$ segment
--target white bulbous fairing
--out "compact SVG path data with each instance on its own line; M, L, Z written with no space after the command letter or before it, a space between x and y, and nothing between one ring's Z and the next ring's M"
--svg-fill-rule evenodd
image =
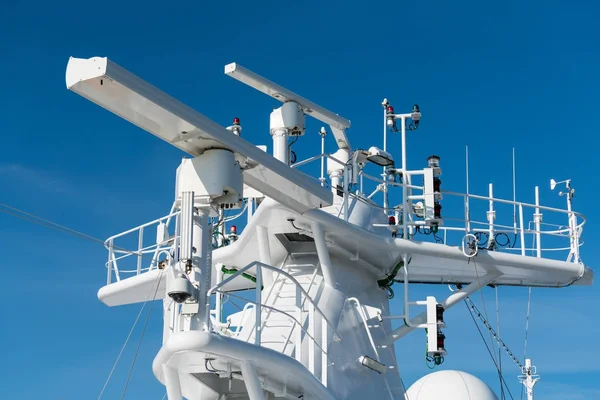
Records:
M408 390L406 395L408 399L413 400L498 400L498 398L494 393L483 381L472 375L461 371L451 370L445 370L432 373L425 376L416 381Z

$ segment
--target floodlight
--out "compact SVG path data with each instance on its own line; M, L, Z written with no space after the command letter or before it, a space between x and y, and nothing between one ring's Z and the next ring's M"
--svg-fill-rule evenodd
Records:
M368 151L369 155L366 157L368 161L372 162L382 167L389 166L394 164L393 156L389 153L378 148L374 146L371 146Z
M97 57L85 59L71 57L67 65L66 76L67 88L173 145L193 156L199 156L207 149L214 148L227 149L241 156L252 160L252 165L247 165L243 172L245 184L299 212L303 212L313 208L332 204L333 198L331 192L322 187L300 172L291 168L225 128L134 75L106 58Z
M306 99L283 87L235 63L231 63L225 66L225 74L230 76L284 103L291 101L299 104L305 113L330 126L339 148L346 148L351 150L350 144L344 131L350 127L350 121L322 107L311 101Z
M380 374L384 374L385 373L387 369L385 365L380 362L375 360L372 358L368 356L364 355L359 358L359 362L364 366Z
M435 155L432 155L427 158L427 160L429 168L437 168L439 167L440 157Z

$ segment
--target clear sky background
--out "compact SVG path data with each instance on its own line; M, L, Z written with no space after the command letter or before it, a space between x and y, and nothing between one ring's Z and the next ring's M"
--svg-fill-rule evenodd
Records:
M337 2L190 2L186 6L170 2L5 2L0 8L0 151L0 201L102 239L166 214L172 202L175 170L183 153L67 90L64 77L68 57L106 56L225 126L236 116L242 118L245 139L270 146L268 115L277 102L223 75L223 65L235 61L353 120L349 135L355 147L381 146L381 100L386 96L400 112L418 102L424 115L419 130L409 136L409 168L422 168L431 152L442 156L444 189L464 191L464 149L467 144L471 155L471 191L485 196L488 182L494 182L497 197L512 198L511 149L516 147L518 200L533 202L534 186L539 184L543 205L563 206L564 199L549 190L548 179L573 179L575 209L589 216L584 232L583 260L593 268L598 245L597 176L599 84L599 6L594 2L523 1ZM101 246L0 213L0 246L4 274L0 284L0 342L4 343L0 366L0 397L16 399L96 399L140 306L108 308L97 300L96 292L105 281L106 250ZM539 399L599 399L600 393L598 288L533 289L528 351L543 376L535 391ZM499 394L496 370L463 304L447 312L447 359L443 367L460 369L481 377ZM160 400L164 392L151 373L151 362L161 343L160 312L154 313L142 345L126 398ZM527 288L498 289L501 336L519 357L523 356ZM398 364L407 386L428 372L423 358L425 336L420 331L397 343ZM104 398L120 398L139 334L137 330ZM319 151L318 123L309 119L308 134L294 147L300 160ZM514 398L520 398L519 370L504 356L503 371ZM447 287L418 287L410 296L447 296ZM495 315L495 290L484 289L488 311ZM390 135L389 149L399 150L399 137ZM512 224L512 211L498 217ZM394 299L393 305L400 313L401 299ZM328 136L328 150L333 150L333 140ZM462 213L445 207L444 213Z

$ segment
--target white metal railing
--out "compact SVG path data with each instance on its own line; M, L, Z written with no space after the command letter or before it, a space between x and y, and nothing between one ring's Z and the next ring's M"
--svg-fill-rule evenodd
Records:
M254 305L255 319L254 324L247 328L254 332L254 344L260 346L262 343L261 339L262 327L262 313L263 309L282 314L290 320L297 332L295 348L295 355L297 360L305 365L310 372L315 374L315 361L314 354L308 357L308 362L304 363L301 356L302 340L308 337L310 349L316 347L321 351L321 374L320 381L326 386L327 382L328 342L329 328L335 338L339 336L335 328L316 304L309 294L291 274L278 268L255 261L242 268L235 273L213 287L207 293L208 298L217 293L226 294L231 297L246 301ZM263 281L262 274L263 269L273 271L284 276L296 285L298 315L294 316L287 312L263 303L261 286ZM255 266L256 268L256 300L254 301L223 291L222 287ZM315 314L321 319L321 338L317 341L314 329L315 324L317 320ZM308 311L307 327L305 327L304 318L306 311ZM303 310L307 302L307 310Z
M178 236L175 234L170 236L168 232L169 226L174 219L176 226L180 212L172 210L170 214L113 236L107 239L104 244L108 252L108 260L106 264L107 272L107 285L113 282L112 277L114 272L116 281L150 271L159 267L159 260L161 256L165 257L166 262L170 263L173 257L171 250L177 247ZM150 245L145 245L145 240L148 241L145 237L150 227L155 230L156 239ZM131 244L126 241L131 242L132 238L137 240L137 246L133 251ZM149 266L144 266L144 261L148 262ZM175 225L175 232L178 230Z
M543 206L539 202L539 193L536 187L536 203L532 204L494 197L491 183L489 196L484 196L447 191L440 192L443 197L462 198L462 214L454 215L442 214L443 225L436 226L437 231L432 233L430 223L418 216L413 207L413 200L417 200L427 195L423 186L411 184L411 177L424 174L422 170L402 172L404 183L386 180L367 174L362 170L358 171L358 190L353 193L347 183L353 168L350 163L344 163L328 154L321 154L296 163L292 167L297 168L318 160L329 159L344 165L346 182L342 183L343 197L343 218L348 221L349 201L361 201L378 207L388 215L392 214L396 215L396 225L376 225L386 227L402 236L402 232L407 232L407 238L414 240L418 234L434 234L436 242L452 245L460 245L467 235L486 235L493 243L494 250L513 252L518 252L522 255L534 254L538 257L542 257L544 252L556 253L562 251L568 251L567 261L580 262L579 249L584 243L581 237L586 220L583 215L575 211ZM407 191L408 200L395 207L385 207L376 205L371 199L376 193L385 191L392 195L387 186ZM477 205L487 203L485 208L486 220L482 221L471 218ZM497 239L503 235L514 237L511 243L501 246ZM562 218L565 223L542 223L542 216L557 219ZM365 181L377 184L376 188L367 196L364 191L366 187ZM499 205L512 206L511 213L500 214L500 210L493 208ZM542 238L556 238L554 243L542 247ZM512 225L496 223L502 217L511 219ZM525 220L525 210L531 210L531 220ZM533 245L527 246L528 239L532 239ZM405 213L403 209L404 204L408 206ZM320 179L318 180L325 186L329 186ZM455 238L450 237L454 233L458 234ZM543 227L553 227L544 231ZM437 236L438 231L442 237Z

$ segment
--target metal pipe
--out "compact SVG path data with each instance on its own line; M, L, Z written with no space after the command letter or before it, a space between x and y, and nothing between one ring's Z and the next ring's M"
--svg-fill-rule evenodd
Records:
M375 354L377 362L381 360L376 346L372 336L367 322L367 318L361 305L360 301L355 297L351 297L347 300L354 303L357 310L361 319L371 345Z
M495 243L494 232L494 222L495 216L493 200L493 184L489 182L489 210L487 214L488 224L489 222L489 244L488 248L493 249Z
M408 217L408 189L405 184L402 187L403 207L402 211L403 217L403 238L408 240L408 227L407 223ZM404 177L407 171L406 146L406 129L405 116L401 116L401 136L402 144L401 142L402 152L402 172ZM407 265L405 264L405 270Z
M328 364L328 330L327 321L322 317L321 330L322 330L321 347L322 352L321 359L321 382L326 388L327 386L328 376L327 372Z
M244 382L247 389L250 400L265 400L264 394L262 388L259 377L253 364L249 361L245 361L241 363L241 368L244 379Z
M315 245L324 281L326 285L331 287L335 287L335 283L331 259L327 245L324 232L323 227L320 223L313 221L311 224L312 228L313 238L315 242Z
M255 318L255 344L259 347L261 344L262 322L261 320L262 306L262 267L259 265L257 265L256 270L256 295Z
M343 202L344 220L348 222L348 206L349 180L349 176L348 165L344 166L344 180L343 184L344 190L343 194L344 198L343 197Z
M468 296L490 283L502 274L498 271L491 271L460 290L452 294L440 304L447 310ZM415 329L416 328L405 325L389 333L385 341L390 344L403 337ZM426 325L427 317L427 313L423 312L412 320L413 325Z
M283 162L284 164L289 165L289 160L288 137L288 133L286 129L277 129L272 133L273 139L273 156L277 159Z
M426 320L423 322L414 322L410 320L410 313L409 309L410 305L409 298L409 286L408 265L408 261L406 253L404 253L403 255L404 287L404 321L406 325L411 328L427 328Z
M207 294L211 287L212 263L212 226L209 220L209 216L205 209L198 208L198 214L194 217L193 234L193 244L199 257L194 257L193 268L193 280L199 283L198 287L199 317L201 324L200 328L206 331L210 331L210 302Z
M168 400L181 400L183 399L180 381L179 372L175 369L163 363L162 369L164 382L166 388L167 396Z
M321 186L324 186L325 178L325 161L324 157L321 157L321 174L320 178ZM321 155L325 154L325 136L323 133L321 136Z
M523 256L525 256L525 239L524 224L523 209L523 205L519 203L519 226L520 234L521 254Z

